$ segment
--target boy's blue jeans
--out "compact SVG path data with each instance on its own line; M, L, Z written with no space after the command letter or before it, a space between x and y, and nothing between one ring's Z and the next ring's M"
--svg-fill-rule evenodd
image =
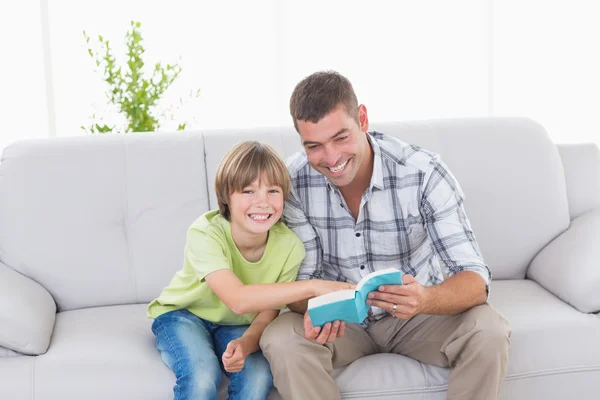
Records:
M156 345L165 364L174 371L176 378L174 393L174 400L209 399L217 399L218 387L221 379L222 363L221 358L229 342L242 336L249 326L226 326L211 323L198 317L186 310L176 310L161 315L153 321L152 330L156 337ZM229 400L267 399L273 384L273 380L268 362L260 350L247 356L242 371L235 373L224 372L230 378L229 393Z

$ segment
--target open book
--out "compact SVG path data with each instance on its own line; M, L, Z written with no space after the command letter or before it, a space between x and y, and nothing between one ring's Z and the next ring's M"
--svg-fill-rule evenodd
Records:
M308 300L308 312L313 326L321 326L327 322L336 320L340 320L352 323L361 323L367 317L369 307L366 303L368 293L375 290L382 285L395 285L402 284L402 274L398 269L392 268L385 269L373 272L363 277L358 283L355 289L350 289L333 292L313 298Z

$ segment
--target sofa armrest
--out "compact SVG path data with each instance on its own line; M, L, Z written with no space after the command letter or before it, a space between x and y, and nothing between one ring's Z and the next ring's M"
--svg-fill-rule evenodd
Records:
M559 144L557 145L562 161L564 169L571 220L585 213L594 209L600 208L600 148L595 144L585 143L583 144Z
M555 239L536 255L527 272L527 277L535 281L564 301L584 313L596 313L600 311L600 248L598 240L600 236L600 208L586 213L572 220L569 228Z
M36 282L15 271L4 264L0 262L0 346L23 354L38 355L47 352L54 326L56 311L56 306L54 300L48 291Z

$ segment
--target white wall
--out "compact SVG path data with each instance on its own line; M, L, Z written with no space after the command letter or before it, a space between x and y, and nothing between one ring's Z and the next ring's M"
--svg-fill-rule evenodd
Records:
M118 58L124 54L123 38L131 20L142 22L148 66L157 61L172 62L182 57L183 72L162 103L164 109L186 95L190 89L201 88L200 99L190 102L178 116L197 128L270 126L291 124L287 108L290 92L300 79L318 69L336 69L352 80L360 101L367 105L372 121L499 115L528 116L543 124L556 142L600 141L600 122L595 117L600 101L596 94L600 88L599 14L593 0L557 0L549 3L539 0L432 0L412 1L270 0L213 2L205 0L164 2L136 0L72 1L64 0L23 0L0 6L0 41L4 52L0 64L1 104L0 149L14 139L49 135L48 122L55 118L57 136L84 134L79 126L89 124L89 115L107 110L104 94L105 86L87 53L82 33L84 29L93 37L100 34L111 40ZM49 108L46 102L40 4L47 4L49 28L53 97ZM163 123L164 130L175 129L177 120Z

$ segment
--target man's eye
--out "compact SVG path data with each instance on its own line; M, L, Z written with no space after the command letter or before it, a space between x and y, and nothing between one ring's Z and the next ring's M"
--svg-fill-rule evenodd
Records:
M336 140L338 141L342 141L348 138L348 136L342 136L344 137L340 137Z
M313 150L317 148L317 145L310 145L306 147L308 151L309 150Z

